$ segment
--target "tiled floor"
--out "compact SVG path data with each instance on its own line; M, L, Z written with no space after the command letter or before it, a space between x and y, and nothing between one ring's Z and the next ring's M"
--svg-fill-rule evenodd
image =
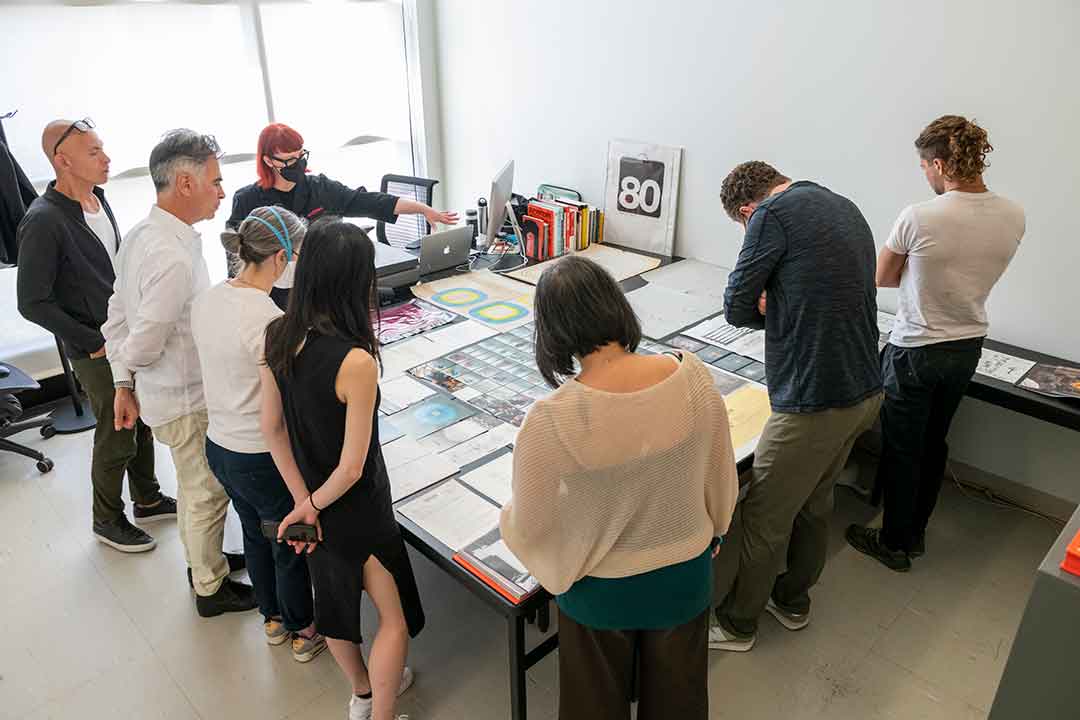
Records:
M173 523L153 528L160 547L145 555L125 556L97 544L90 535L89 434L43 440L30 432L18 438L45 449L57 463L54 472L40 477L29 460L0 454L0 718L161 719L341 720L349 691L328 653L305 666L294 663L286 647L270 648L262 641L258 613L199 620L187 588L178 537ZM839 490L831 559L815 595L813 622L803 633L790 634L766 616L756 650L744 655L711 654L711 705L713 718L966 720L986 717L1029 591L1034 569L1058 532L1054 525L1016 512L979 504L947 488L928 539L929 554L907 575L892 574L845 546L841 533L847 522L871 519L871 510ZM398 708L416 720L507 718L505 630L499 618L419 556L414 562L429 618L428 628L413 644L410 657L419 679ZM530 672L529 718L553 719L557 706L557 660L553 654ZM166 451L158 449L163 486L171 490L176 484ZM236 527L230 527L230 545L238 547Z

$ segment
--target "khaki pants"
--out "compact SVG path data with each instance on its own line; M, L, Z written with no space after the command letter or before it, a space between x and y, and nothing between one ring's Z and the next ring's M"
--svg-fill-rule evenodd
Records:
M737 510L714 567L714 599L722 601L717 609L718 620L727 630L746 635L756 633L757 620L771 596L781 608L797 613L809 613L810 606L809 589L817 582L825 565L828 543L828 524L832 511L835 482L846 463L857 438L874 424L880 410L883 396L879 393L851 407L804 414L773 413L767 422L755 454L752 485Z
M204 409L151 429L157 440L170 448L177 475L178 528L196 593L202 597L216 593L228 574L228 565L222 550L226 514L229 502L228 496L209 468L205 452L208 412Z

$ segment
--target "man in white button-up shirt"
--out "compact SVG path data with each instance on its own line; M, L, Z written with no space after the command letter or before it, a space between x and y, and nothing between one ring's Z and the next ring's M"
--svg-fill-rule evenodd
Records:
M229 498L209 469L205 455L207 416L199 359L191 332L190 316L192 299L210 285L200 237L191 225L213 217L224 195L221 184L218 147L213 137L178 129L166 134L150 155L150 172L158 195L149 215L126 235L116 260L116 280L103 333L116 387L115 420L117 427L131 427L140 414L158 440L170 447L177 473L178 523L194 587L198 612L205 617L254 608L255 601L251 587L228 580L229 566L221 548Z

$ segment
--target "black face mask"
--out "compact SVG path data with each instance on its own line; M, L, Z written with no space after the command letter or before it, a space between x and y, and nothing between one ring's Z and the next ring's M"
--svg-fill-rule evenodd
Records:
M303 178L306 172L307 164L307 157L300 157L297 161L290 165L279 169L279 173L284 180L294 183L299 183Z

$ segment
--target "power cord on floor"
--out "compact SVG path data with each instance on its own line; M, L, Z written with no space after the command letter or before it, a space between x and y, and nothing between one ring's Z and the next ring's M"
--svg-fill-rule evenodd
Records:
M1061 520L1045 514L1023 505L999 496L987 488L963 482L957 476L951 465L947 464L946 469L960 493L966 498L973 501L1004 509L1016 510L1046 521L1062 528L1065 523Z

